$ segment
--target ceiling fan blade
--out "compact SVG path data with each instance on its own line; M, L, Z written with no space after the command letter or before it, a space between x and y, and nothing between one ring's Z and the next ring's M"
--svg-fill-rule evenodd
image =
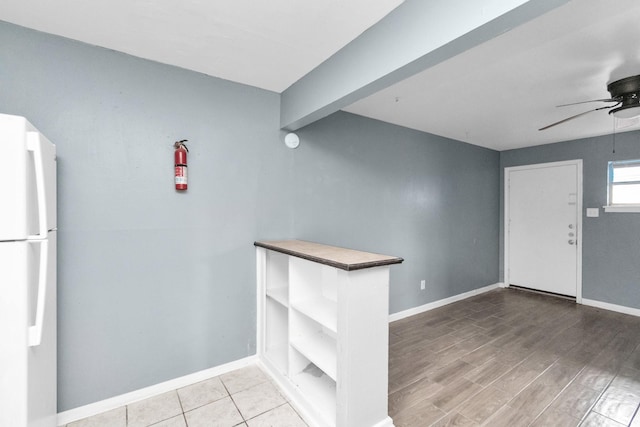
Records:
M614 98L611 98L607 99L601 99L584 101L572 103L558 105L555 107L562 107L574 105L596 102L620 102L620 99Z
M548 129L555 126L574 119L589 113L600 110L613 108L620 104L620 102L618 102L618 103L611 106L606 106L597 108L590 110L571 116L559 121L538 129L540 131Z

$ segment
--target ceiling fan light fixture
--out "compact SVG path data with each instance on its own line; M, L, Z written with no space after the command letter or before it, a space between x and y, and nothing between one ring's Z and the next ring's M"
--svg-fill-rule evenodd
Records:
M628 119L640 116L640 75L633 76L610 83L607 87L613 98L619 98L621 105L609 111L614 117L622 119Z
M630 93L624 94L621 103L622 105L609 111L609 114L613 114L614 117L622 119L627 119L634 118L640 116L640 97L638 92L634 92Z
M629 105L620 107L610 111L609 113L615 117L619 119L629 119L633 118L640 117L640 104L638 105Z

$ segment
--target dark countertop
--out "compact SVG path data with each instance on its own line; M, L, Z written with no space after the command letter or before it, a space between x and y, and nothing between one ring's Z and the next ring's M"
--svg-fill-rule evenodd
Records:
M343 248L305 241L295 240L284 240L280 241L255 241L254 245L260 247L331 266L344 270L349 271L401 263L405 260L399 257L378 254Z

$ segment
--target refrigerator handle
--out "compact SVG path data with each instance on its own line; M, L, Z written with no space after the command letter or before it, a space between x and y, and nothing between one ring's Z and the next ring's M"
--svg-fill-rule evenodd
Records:
M44 165L41 141L37 132L27 132L27 150L34 152L36 187L38 206L38 223L39 233L28 237L31 239L45 239L47 235L47 219L46 192L44 170Z
M35 325L28 327L28 343L29 347L40 346L42 339L42 332L46 299L49 258L49 240L37 240L35 241L29 241L30 244L39 244L41 249L40 252L40 261L38 281L38 291L36 307Z

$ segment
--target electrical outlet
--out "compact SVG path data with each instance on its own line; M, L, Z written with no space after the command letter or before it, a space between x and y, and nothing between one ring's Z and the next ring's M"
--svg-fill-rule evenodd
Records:
M420 284L420 288L421 290L425 290L426 286L426 280L421 280Z

